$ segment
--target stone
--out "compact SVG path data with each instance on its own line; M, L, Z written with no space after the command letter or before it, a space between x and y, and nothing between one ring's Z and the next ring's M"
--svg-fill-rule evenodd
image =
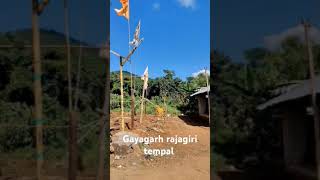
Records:
M114 153L115 150L113 146L112 145L111 143L110 145L110 152L111 154Z
M130 132L118 132L112 136L112 142L110 148L111 149L114 151L114 154L122 156L132 152L132 146L135 144L132 142L125 142L123 141L123 137L126 135L133 137L139 137L138 135ZM111 147L112 145L112 149Z
M123 140L123 136L128 135L132 137L139 137L138 135L130 132L122 131L124 132L119 132L113 135L111 141L112 139L112 143L114 144L118 144L120 146L124 145L129 146L130 146L134 143L130 142L124 142Z
M119 160L120 158L119 154L118 156L117 154L114 158L114 159Z

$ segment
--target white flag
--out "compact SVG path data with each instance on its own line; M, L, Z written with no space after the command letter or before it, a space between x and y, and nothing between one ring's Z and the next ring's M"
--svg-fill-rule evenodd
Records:
M137 26L135 31L134 38L130 43L131 46L136 47L138 44L140 40L140 29L141 23L139 19L139 22Z
M147 66L142 77L140 78L143 80L144 80L143 90L146 90L148 86L148 66Z

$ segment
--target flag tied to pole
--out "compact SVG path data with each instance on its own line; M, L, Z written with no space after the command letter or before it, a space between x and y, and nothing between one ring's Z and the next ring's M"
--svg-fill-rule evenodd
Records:
M140 32L141 22L139 19L139 22L137 26L135 31L134 38L130 43L130 45L134 47L138 46L138 45L140 41Z
M118 16L124 16L128 21L129 19L129 0L120 0L121 5L122 3L122 8L120 9L114 9L116 12Z
M148 86L148 66L147 66L142 77L140 78L143 80L144 80L143 90L146 90Z

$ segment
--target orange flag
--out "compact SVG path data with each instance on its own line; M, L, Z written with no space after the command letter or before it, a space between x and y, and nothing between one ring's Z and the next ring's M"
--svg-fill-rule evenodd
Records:
M121 4L122 4L122 8L120 9L114 9L116 12L118 16L124 16L128 21L129 19L129 0L120 0Z

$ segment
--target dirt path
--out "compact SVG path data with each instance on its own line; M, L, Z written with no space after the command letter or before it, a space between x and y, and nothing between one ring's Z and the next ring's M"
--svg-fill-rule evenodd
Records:
M176 135L180 136L197 135L198 139L198 143L194 143L185 145L180 144L174 146L175 151L175 155L168 157L160 157L156 159L156 162L148 162L141 165L133 165L117 167L111 167L111 179L114 180L185 180L210 180L210 132L209 127L200 125L199 124L195 125L194 120L184 117L179 118L175 117L173 118L169 118L164 124L162 136L172 136ZM168 146L173 146L169 144Z

